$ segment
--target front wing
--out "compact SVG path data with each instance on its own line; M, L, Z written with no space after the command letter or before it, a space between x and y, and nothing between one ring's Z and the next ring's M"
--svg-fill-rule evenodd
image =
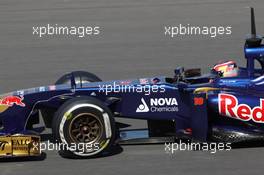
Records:
M15 134L17 135L12 135L0 136L0 158L11 157L24 157L35 156L39 156L41 155L40 148L40 136L29 135Z

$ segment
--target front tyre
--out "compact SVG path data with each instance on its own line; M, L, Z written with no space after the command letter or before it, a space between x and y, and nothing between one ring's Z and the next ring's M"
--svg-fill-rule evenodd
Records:
M99 77L92 73L84 71L75 71L71 73L68 73L59 78L55 83L55 85L66 84L70 84L71 82L71 74L73 74L74 75L76 84L84 83L95 82L100 82L102 81Z
M60 142L60 152L63 157L74 158L88 158L102 156L106 155L110 152L114 142L115 138L115 124L114 120L113 115L109 109L100 101L94 98L90 97L78 97L68 101L62 105L56 113L53 119L53 125L52 129L56 141Z

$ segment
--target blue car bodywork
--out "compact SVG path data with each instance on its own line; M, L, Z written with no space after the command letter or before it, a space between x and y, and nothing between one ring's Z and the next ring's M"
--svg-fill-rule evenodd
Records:
M149 135L153 137L158 136L165 136L172 135L179 138L189 138L202 141L210 141L214 140L235 142L239 141L262 138L264 135L264 92L264 47L258 39L254 38L250 38L246 42L244 50L247 66L246 68L239 68L239 74L235 77L228 78L222 77L216 73L200 76L195 76L187 78L182 77L183 71L176 69L174 77L170 78L160 76L148 78L99 82L76 82L76 78L73 73L69 74L70 84L44 86L12 92L1 96L0 111L1 131L1 135L11 135L19 133L26 133L33 130L41 132L40 128L34 128L34 124L38 123L40 112L46 128L50 128L52 119L58 108L68 100L74 98L85 96L89 96L101 100L111 111L115 117L120 117L134 119L141 119L149 121ZM263 68L260 69L254 68L257 60ZM146 89L151 91L146 94Z

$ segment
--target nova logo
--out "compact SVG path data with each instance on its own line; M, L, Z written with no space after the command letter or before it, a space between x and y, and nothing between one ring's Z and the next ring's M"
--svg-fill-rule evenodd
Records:
M6 141L0 141L0 150L3 151L4 151L6 144L8 144L8 142Z
M150 102L151 106L166 106L164 105L169 106L178 105L176 98L156 98L152 99L151 97Z
M141 104L137 107L136 112L171 112L178 111L178 103L176 98L150 98L150 102L148 104L150 105L147 105L146 100L145 102L144 98L141 98Z
M141 103L143 104L140 104L136 111L137 112L149 112L149 109L144 99L142 97L141 99Z

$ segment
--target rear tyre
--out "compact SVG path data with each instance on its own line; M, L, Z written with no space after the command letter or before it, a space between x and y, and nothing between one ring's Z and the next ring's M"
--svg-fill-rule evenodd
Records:
M85 83L94 82L98 82L102 81L101 79L94 74L89 72L81 71L74 71L74 72L66 74L59 78L55 83L55 85L64 84L70 84L71 82L71 74L73 74L74 75L76 84Z
M78 97L68 101L63 104L55 114L53 120L53 124L52 129L55 140L61 144L60 154L64 157L71 158L90 158L102 156L106 156L111 153L111 149L114 144L115 138L115 123L113 115L109 109L100 101L94 98L90 97Z

